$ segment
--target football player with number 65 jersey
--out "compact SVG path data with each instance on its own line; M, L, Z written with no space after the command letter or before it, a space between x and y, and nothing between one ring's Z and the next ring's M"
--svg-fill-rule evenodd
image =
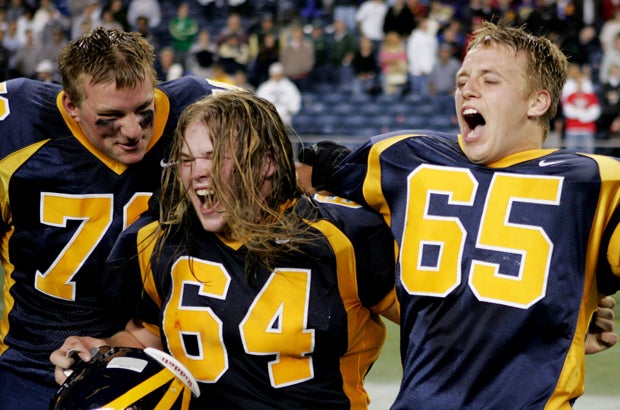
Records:
M601 294L611 295L620 289L620 162L615 158L563 150L541 148L557 109L566 74L567 57L545 37L536 37L520 29L485 23L473 36L458 75L455 99L461 134L456 138L432 132L405 131L377 136L345 158L332 175L324 170L317 175L329 175L327 180L314 183L374 210L389 224L398 245L396 288L401 306L401 349L404 372L401 387L392 409L430 408L435 409L568 409L584 391L585 338ZM617 341L617 336L607 334L610 345Z
M158 85L153 67L154 48L137 33L128 33L98 28L70 43L60 54L59 65L63 80L63 88L25 79L12 80L2 84L0 90L2 150L3 159L0 163L0 248L2 264L5 270L4 293L5 310L0 327L0 409L47 409L52 395L57 388L49 355L70 334L110 335L124 326L126 320L106 316L97 299L103 264L116 237L147 208L148 199L160 184L161 161L165 158L178 115L186 105L220 88L202 79L188 77ZM8 149L18 149L15 153L8 154Z

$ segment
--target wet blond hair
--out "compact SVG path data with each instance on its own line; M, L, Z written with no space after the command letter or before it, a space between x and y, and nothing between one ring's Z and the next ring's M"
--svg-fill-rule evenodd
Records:
M528 59L528 65L526 69L527 92L531 93L537 90L547 90L551 97L551 103L549 109L538 119L547 136L550 129L550 123L557 113L563 87L567 78L567 68L568 64L566 56L555 44L545 37L533 35L521 28L510 27L500 23L496 24L485 21L482 26L473 32L466 51L479 47L487 47L491 45L503 45L513 49L515 53L524 52Z
M140 34L136 32L127 32L97 27L67 44L60 52L58 58L58 64L64 90L76 106L80 107L85 97L83 77L90 77L91 85L115 81L117 89L133 88L147 79L155 86L158 82L154 67L155 53L153 46Z
M184 233L190 234L192 224L196 225L194 210L182 184L180 173L182 150L185 144L184 135L189 125L197 121L204 125L213 143L213 166L210 179L215 195L214 202L218 202L226 214L228 229L224 235L245 245L251 258L272 269L271 262L279 255L297 250L301 242L308 239L306 226L290 205L303 196L297 185L293 148L286 127L273 104L247 91L236 90L209 95L188 106L179 118L171 151L170 161L175 164L164 171L161 196L160 222L164 232L180 229ZM272 191L265 196L261 189L266 179L264 171L267 161L271 161L275 171L271 178ZM229 176L224 177L222 167L225 159L232 159L232 170Z

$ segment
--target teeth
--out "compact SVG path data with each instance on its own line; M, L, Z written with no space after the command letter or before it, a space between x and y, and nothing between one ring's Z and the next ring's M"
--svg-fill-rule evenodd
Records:
M469 108L463 111L463 115L474 115L478 113L477 110L476 110L472 108Z
M214 194L215 192L213 188L203 188L205 189L200 189L196 190L196 194L199 196L215 195Z

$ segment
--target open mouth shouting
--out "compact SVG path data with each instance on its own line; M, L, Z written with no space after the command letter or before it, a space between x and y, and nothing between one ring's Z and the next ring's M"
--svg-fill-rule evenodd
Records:
M213 212L215 203L215 189L208 187L204 188L200 188L195 190L196 197L200 203L200 210L203 212Z
M486 124L484 117L474 108L467 108L462 111L462 117L467 127L465 131L464 129L463 136L467 142L472 141L480 137Z

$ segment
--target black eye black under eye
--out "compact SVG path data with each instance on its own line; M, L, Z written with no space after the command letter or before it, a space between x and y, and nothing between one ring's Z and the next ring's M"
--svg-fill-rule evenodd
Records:
M98 127L111 127L114 123L117 120L115 119L100 119L96 121L95 124Z
M154 120L154 112L150 110L142 113L142 119L140 123L142 127L146 127L151 126Z

